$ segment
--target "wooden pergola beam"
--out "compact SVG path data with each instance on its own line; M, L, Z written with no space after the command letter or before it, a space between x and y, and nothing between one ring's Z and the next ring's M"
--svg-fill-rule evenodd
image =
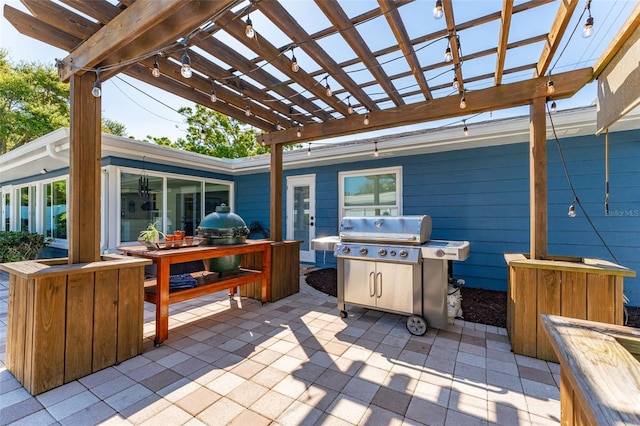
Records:
M391 0L378 0L379 5L381 10L384 14L403 54L426 100L432 99L431 92L423 72L422 73L420 63L414 50L413 45L401 18L395 2Z
M316 0L316 4L323 12L330 21L339 31L343 36L345 40L358 56L358 57L369 70L376 80L370 84L378 83L389 94L389 98L397 106L406 104L398 93L390 79L385 72L363 38L353 25L344 11L341 7L338 2L321 0Z
M235 4L237 0L218 0L214 2L192 2L184 0L137 0L132 6L127 8L75 49L63 60L59 70L59 75L62 81L67 81L73 73L85 73L87 68L123 63L173 43L179 38L187 35L218 13Z
M578 0L563 0L560 3L558 12L553 23L546 43L544 46L535 71L533 77L537 77L544 76L548 69L556 51L559 46L565 31L578 3Z
M497 44L497 50L496 67L494 81L494 85L499 85L502 83L502 79L508 46L508 40L513 9L513 0L503 0L503 3L501 19L501 24L499 38Z
M546 97L547 80L542 77L509 84L466 93L467 108L463 109L459 107L460 98L456 95L415 104L406 105L383 111L375 111L370 113L369 125L364 125L361 117L353 116L324 123L307 125L302 130L301 138L296 136L296 129L290 129L264 135L264 140L267 145L300 143L369 131L389 128L461 116L531 104L535 98ZM590 67L554 75L555 90L554 99L563 99L571 96L593 79L593 73Z
M462 58L460 56L460 43L457 34L457 30L455 24L452 2L451 0L443 0L443 10L449 36L449 44L453 58L454 72L458 82L459 87L458 90L459 93L464 93L464 80L461 67Z
M259 2L255 6L297 45L311 57L322 69L370 110L379 110L376 104L362 89L318 44L292 16L287 11L278 1L268 0L263 0ZM320 85L322 89L325 86Z
M630 15L603 54L599 58L594 66L594 77L598 78L606 66L623 45L640 25L640 3L638 3Z

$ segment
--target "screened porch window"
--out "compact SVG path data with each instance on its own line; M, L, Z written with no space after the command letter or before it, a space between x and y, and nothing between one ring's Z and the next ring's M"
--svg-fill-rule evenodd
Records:
M341 173L339 178L340 192L340 201L341 217L348 216L398 216L401 212L401 167L396 168L376 169Z

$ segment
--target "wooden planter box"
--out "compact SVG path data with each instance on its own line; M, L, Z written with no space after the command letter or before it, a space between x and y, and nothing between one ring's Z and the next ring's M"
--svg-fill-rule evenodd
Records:
M619 325L623 325L623 277L635 277L635 272L607 261L597 259L562 257L553 257L547 260L529 259L525 254L504 254L508 269L507 330L514 353L554 362L559 362L547 337L543 330L540 314L549 314Z
M271 289L268 300L273 302L299 292L300 265L299 260L300 241L282 241L271 243ZM261 300L261 288L260 284L255 282L240 286L240 295L243 296ZM259 269L262 263L262 253L249 253L244 255L241 266L244 268L255 269Z
M115 255L104 255L102 261L82 264L68 264L68 259L56 259L16 262L0 264L0 268L9 273L9 295L6 352L6 367L31 395L35 395L136 356L142 352L143 328L143 295L144 265L151 262L147 260Z
M548 315L542 315L542 322L560 362L561 383L560 387L561 425L623 425L640 424L640 349L640 329Z

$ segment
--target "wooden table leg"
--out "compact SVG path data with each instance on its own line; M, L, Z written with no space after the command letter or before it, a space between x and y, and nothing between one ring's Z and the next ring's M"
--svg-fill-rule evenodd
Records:
M270 301L271 287L271 244L266 245L263 251L262 262L262 270L263 274L262 283L261 289L262 289L261 295L261 299L263 305Z
M167 259L159 258L157 260L156 283L156 333L154 343L157 347L159 345L168 338L169 308L169 291L170 269L170 263Z

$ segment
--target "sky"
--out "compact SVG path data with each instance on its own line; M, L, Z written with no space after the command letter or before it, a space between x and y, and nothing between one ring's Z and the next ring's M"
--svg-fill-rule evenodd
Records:
M172 140L186 136L184 118L174 110L184 106L192 106L192 103L124 75L119 75L104 82L102 86L102 107L103 117L125 124L128 135L140 140L148 136L158 137L165 136ZM588 44L578 36L575 41L578 51L568 49L556 71L560 72L583 67L583 63L597 58L594 52L603 50L614 35L610 28L618 28L631 12L639 0L594 0L591 7L596 22L594 35ZM49 65L54 65L56 58L61 59L67 56L66 52L20 34L2 17L0 21L0 46L8 50L10 61L37 61ZM572 98L558 102L559 110L594 104L597 96L597 82L586 86ZM385 134L451 125L460 125L462 119L451 119L359 135L357 138L367 138ZM467 125L473 122L528 114L528 106L482 114L467 121ZM26 11L23 5L17 0L0 0L1 5L8 4L15 8ZM485 4L490 3L491 11L499 10L502 0L484 0ZM467 1L469 6L479 7L478 0L455 0L454 8ZM540 9L542 14L546 8L554 13L557 9L557 1ZM580 14L587 0L580 0L574 18ZM416 5L421 6L431 4L431 0L417 0ZM512 31L527 31L526 25L512 27ZM608 31L605 38L596 36L598 31ZM252 15L255 26L260 24L260 17ZM354 136L334 139L336 141L353 140ZM305 4L299 1L288 5L300 7ZM354 0L348 6L357 8L359 4ZM433 20L432 16L424 16L425 21ZM296 55L302 57L304 53L296 51ZM470 42L466 42L467 49Z

